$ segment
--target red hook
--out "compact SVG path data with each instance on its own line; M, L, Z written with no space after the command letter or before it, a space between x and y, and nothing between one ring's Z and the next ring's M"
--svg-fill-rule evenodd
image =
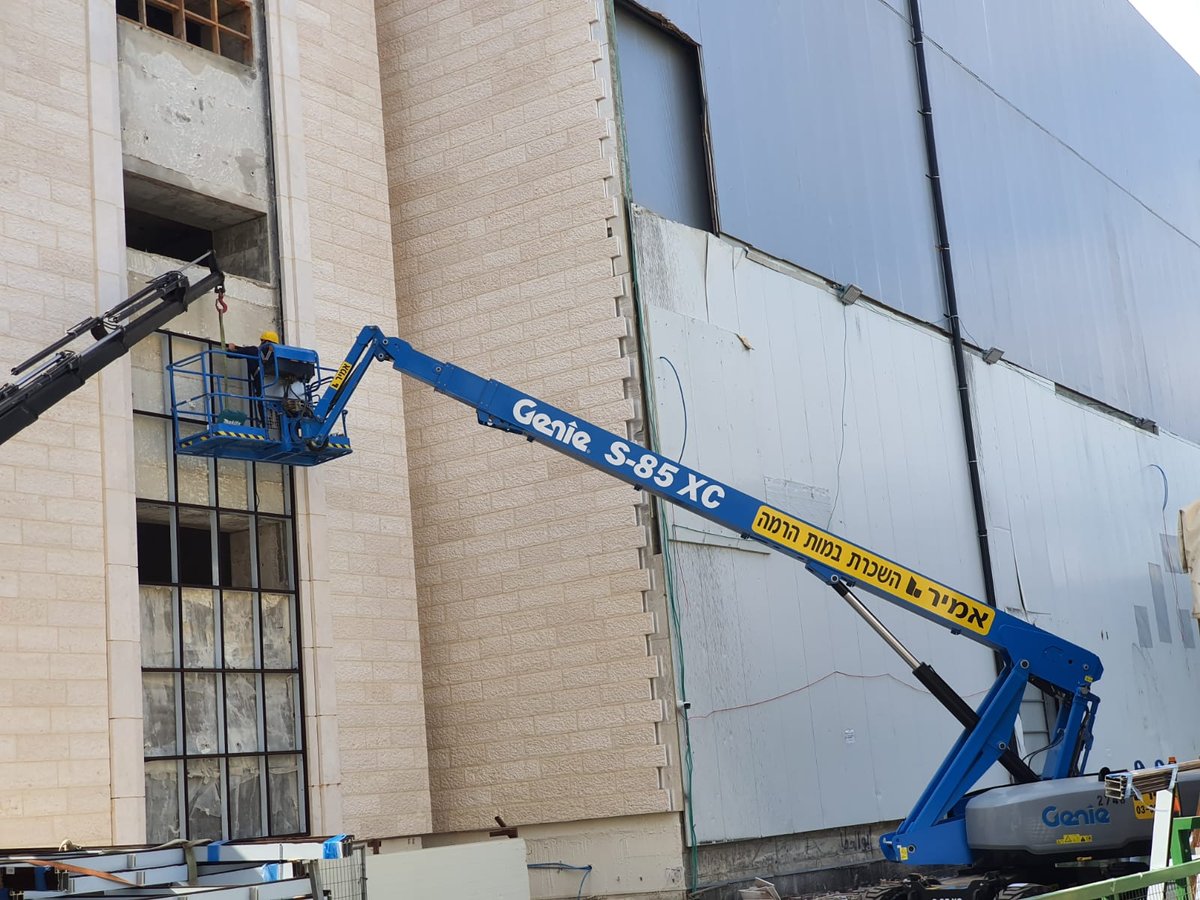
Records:
M228 312L228 306L224 298L225 292L224 286L216 289L216 297L215 302L216 308L219 314L222 315Z

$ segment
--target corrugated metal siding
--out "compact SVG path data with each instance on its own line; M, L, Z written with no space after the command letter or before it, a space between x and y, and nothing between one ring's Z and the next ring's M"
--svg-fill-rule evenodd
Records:
M684 462L818 522L977 595L981 587L948 346L942 337L864 307L843 307L828 292L754 262L727 242L642 213L634 217L640 295L645 308L660 446ZM741 839L903 817L958 732L949 714L918 688L903 666L836 596L791 559L744 546L737 537L673 509L667 511L680 609L695 762L694 806L700 841ZM988 650L878 601L870 605L911 647L976 702L995 676Z
M1009 612L1027 611L1030 621L1098 652L1106 669L1096 691L1101 698L1090 768L1121 767L1171 754L1193 757L1200 742L1200 718L1194 715L1200 663L1187 578L1171 570L1179 568L1173 546L1179 508L1200 497L1200 447L1168 434L1153 435L1059 396L1051 384L1007 365L987 366L975 358L971 374L978 417L986 502L995 557L998 593Z

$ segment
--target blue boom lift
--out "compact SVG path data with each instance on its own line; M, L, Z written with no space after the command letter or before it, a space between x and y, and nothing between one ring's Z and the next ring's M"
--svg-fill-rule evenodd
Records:
M315 351L269 341L256 348L210 349L170 365L176 450L179 454L257 460L308 467L350 454L345 408L372 361L379 360L476 410L479 423L549 447L793 558L840 595L907 664L915 676L962 724L963 730L904 822L880 841L885 858L912 865L962 866L962 874L950 879L918 875L875 891L877 900L960 897L972 900L1010 900L1057 885L1096 880L1098 873L1080 863L1101 861L1100 872L1113 872L1149 850L1151 815L1137 803L1106 798L1102 777L1084 775L1098 700L1091 689L1102 673L1101 661L1091 652L732 487L498 381L490 380L415 350L410 344L368 325L335 372L322 368ZM192 285L181 270L163 275L104 315L81 321L61 339L12 370L22 380L0 387L0 445L36 420L39 415L209 291L223 292L223 274L210 257L208 274ZM855 586L995 650L1003 666L979 707L973 709L926 663L919 661L859 599ZM1032 684L1054 699L1059 711L1040 771L1035 773L1009 744L1027 686ZM971 793L981 776L998 762L1016 783ZM1200 778L1180 778L1182 802L1196 804ZM78 354L67 346L88 333L96 342Z
M794 558L840 595L907 664L917 679L963 724L962 732L901 826L880 840L886 859L916 865L965 866L967 874L952 880L918 877L882 889L879 896L1012 898L1044 889L1041 885L1096 879L1082 867L1056 868L1057 863L1129 857L1149 849L1150 821L1130 803L1122 806L1104 799L1103 780L1084 775L1098 699L1091 689L1103 672L1099 657L1087 650L675 461L496 380L489 380L414 349L409 343L368 325L336 371L321 368L313 350L273 345L262 361L262 390L240 398L231 393L223 351L209 350L171 366L174 379L205 388L201 393L173 399L178 453L316 465L350 453L345 417L347 405L373 360L381 361L476 410L479 423L539 443ZM981 704L973 710L928 664L918 660L858 598L856 586L996 651L1003 668ZM1054 698L1059 711L1040 771L1034 772L1010 745L1022 700L1030 683ZM997 762L1016 783L971 794L976 783ZM1185 787L1194 798L1197 783Z

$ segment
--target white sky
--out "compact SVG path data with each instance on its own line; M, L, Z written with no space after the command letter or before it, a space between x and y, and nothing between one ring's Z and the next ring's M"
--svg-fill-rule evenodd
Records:
M1200 0L1131 0L1132 5L1195 70L1200 74Z

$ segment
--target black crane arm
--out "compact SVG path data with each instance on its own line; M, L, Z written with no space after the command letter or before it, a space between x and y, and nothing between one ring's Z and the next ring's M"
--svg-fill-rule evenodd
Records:
M0 445L10 439L108 365L126 354L135 345L185 311L192 302L211 291L223 291L225 277L212 253L195 262L205 264L210 271L193 285L182 268L158 276L136 293L101 315L83 320L68 330L64 336L10 370L20 380L0 386ZM79 353L66 348L86 333L96 341Z

